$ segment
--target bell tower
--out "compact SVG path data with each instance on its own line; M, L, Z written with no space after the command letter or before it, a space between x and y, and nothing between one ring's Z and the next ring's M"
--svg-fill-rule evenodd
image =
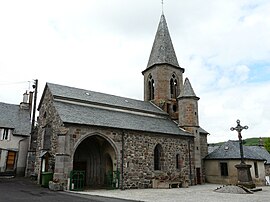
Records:
M154 103L168 113L173 120L178 120L178 105L177 98L179 95L183 86L183 77L184 69L179 66L178 62L173 46L169 32L164 14L162 14L160 20L151 52L148 63L146 69L142 73L144 77L144 101L150 101Z

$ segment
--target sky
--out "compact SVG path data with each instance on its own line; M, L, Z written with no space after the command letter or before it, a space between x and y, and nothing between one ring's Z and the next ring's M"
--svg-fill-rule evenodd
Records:
M31 91L34 79L38 79L38 102L43 91L46 82L54 83L131 98L143 100L143 77L141 73L146 67L162 11L161 0L43 0L23 0L0 0L0 102L19 104L22 100L24 91ZM238 139L237 132L229 129L236 126L236 120L240 119L242 125L250 128L242 131L243 138L258 137L270 137L270 0L164 0L163 9L179 64L185 70L184 77L188 77L196 94L199 98L199 110L200 126L210 133L207 141L211 143Z

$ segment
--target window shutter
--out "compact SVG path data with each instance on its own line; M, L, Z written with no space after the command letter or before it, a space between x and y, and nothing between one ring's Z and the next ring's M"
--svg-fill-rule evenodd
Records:
M7 140L10 140L11 138L11 134L12 130L10 129L8 129L8 135Z

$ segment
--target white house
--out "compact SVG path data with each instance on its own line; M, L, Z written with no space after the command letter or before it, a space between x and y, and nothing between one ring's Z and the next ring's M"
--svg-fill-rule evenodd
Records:
M24 176L26 166L27 154L29 145L31 124L30 111L31 111L29 103L27 103L28 95L24 93L24 98L23 102L19 105L9 104L0 102L0 112L1 116L0 121L0 175L17 175Z

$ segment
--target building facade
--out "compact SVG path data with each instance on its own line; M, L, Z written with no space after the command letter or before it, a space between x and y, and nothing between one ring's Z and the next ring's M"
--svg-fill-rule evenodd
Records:
M238 141L228 141L210 153L205 157L206 181L210 183L225 184L237 184L238 180L238 176L236 165L240 164L241 160L240 154L239 143ZM251 169L250 170L252 179L256 186L260 186L265 185L265 178L268 174L267 167L269 159L270 154L263 147L257 146L243 146L243 150L245 163L251 165Z
M27 100L29 95L25 94L24 97L24 101L19 105L10 104L4 103L0 103L0 112L1 116L0 123L0 175L11 175L24 176L25 174L26 163L30 137L31 120L30 119L30 106Z
M113 178L114 186L124 189L134 188L168 187L173 185L184 186L203 183L205 174L202 164L202 159L207 153L207 133L199 126L198 105L198 98L195 94L188 79L183 83L183 77L184 69L179 66L173 47L164 15L162 15L159 24L147 67L142 73L144 77L144 101L137 100L50 83L46 84L38 109L39 110L36 165L35 170L40 179L43 172L49 171L54 173L53 179L61 182L66 188L72 187L71 171L82 171L84 175L84 182L86 186L97 188L111 186Z

